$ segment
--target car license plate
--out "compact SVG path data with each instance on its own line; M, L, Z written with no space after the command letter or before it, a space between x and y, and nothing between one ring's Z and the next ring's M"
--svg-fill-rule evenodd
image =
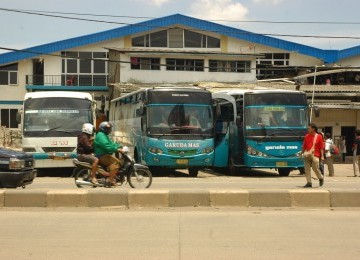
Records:
M177 159L176 162L178 164L188 164L188 159Z
M287 162L276 162L276 166L279 167L286 167L287 166Z

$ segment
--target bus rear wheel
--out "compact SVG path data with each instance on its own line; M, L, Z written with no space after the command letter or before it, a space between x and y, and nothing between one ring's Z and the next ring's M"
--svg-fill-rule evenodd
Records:
M285 176L283 177L289 176L291 169L287 168L280 168L279 167L278 172L280 176Z
M189 176L192 177L197 177L198 173L199 170L196 168L188 168Z

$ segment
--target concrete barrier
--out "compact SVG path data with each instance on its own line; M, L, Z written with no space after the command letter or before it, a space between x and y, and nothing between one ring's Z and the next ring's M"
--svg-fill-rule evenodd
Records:
M108 207L119 206L131 208L144 207L360 207L360 190L340 190L306 189L284 190L279 189L267 190L150 190L131 190L109 189L85 190L20 190L0 190L0 207Z
M340 190L332 191L330 190L331 205L329 206L334 207L360 207L360 192L356 190Z

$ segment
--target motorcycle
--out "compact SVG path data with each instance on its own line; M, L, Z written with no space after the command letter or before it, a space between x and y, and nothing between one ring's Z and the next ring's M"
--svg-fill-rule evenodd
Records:
M135 160L125 153L116 153L117 157L124 162L118 172L116 176L116 185L110 187L115 187L120 186L125 183L129 183L131 188L149 188L152 183L152 175L148 167L134 162ZM92 166L90 163L84 162L74 159L73 161L75 168L72 176L74 177L75 183L78 188L101 187L109 187L106 181L107 173L100 165L97 169L96 176L98 183L91 183L91 170Z

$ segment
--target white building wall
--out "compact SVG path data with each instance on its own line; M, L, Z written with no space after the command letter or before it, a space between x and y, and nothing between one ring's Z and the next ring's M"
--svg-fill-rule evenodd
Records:
M250 42L229 37L228 42L227 48L229 52L238 52L242 54L250 54L273 53L290 53L290 57L289 64L291 66L309 66L322 65L323 63L321 60L313 57L301 54L297 52L291 52L284 50Z
M195 71L167 71L165 66L161 66L159 70L131 70L130 56L122 54L120 59L121 63L119 69L120 67L120 82L157 83L177 83L196 82L203 81L236 82L251 82L255 81L255 70L253 70L249 73L213 72L209 72L208 67L209 62L209 58L205 58L204 65L204 71L199 72ZM186 59L204 59L204 58L196 56L186 56ZM160 61L161 64L166 64L166 58L162 57ZM251 66L251 67L255 66L255 60L253 60ZM220 59L220 57L211 57L211 59ZM173 57L169 56L169 58L177 58Z
M355 56L357 57L352 57L338 61L339 62L336 62L337 65L344 66L359 66L360 64L360 56Z

